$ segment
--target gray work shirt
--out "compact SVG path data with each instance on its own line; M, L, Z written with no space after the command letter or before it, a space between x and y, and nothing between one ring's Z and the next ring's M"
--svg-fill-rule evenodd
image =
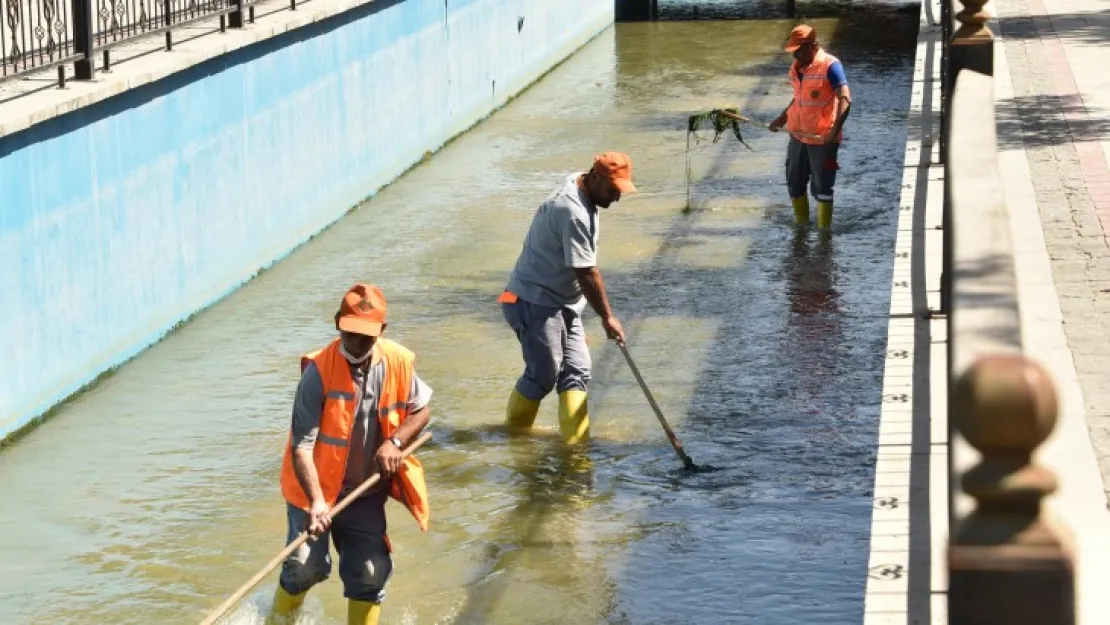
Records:
M364 374L360 365L351 366L350 370L356 389L356 412L349 444L348 457L342 491L347 492L359 485L374 472L373 457L382 442L377 418L378 404L385 373L385 362L384 357L369 368L368 374ZM313 449L318 435L321 416L325 398L322 378L314 363L309 363L303 373L296 392L292 420L292 445L298 449ZM414 373L407 403L409 414L428 406L433 390Z
M598 211L577 183L580 172L567 177L555 192L543 202L535 214L506 289L525 301L543 306L576 308L580 312L585 306L583 294L574 269L596 267L599 226Z

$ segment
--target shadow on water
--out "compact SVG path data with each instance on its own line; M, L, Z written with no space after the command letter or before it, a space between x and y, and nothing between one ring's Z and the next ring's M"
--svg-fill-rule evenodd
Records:
M95 512L69 522L76 528L64 535L36 519L25 543L49 545L32 556L10 541L14 574L29 588L8 613L61 622L80 603L89 622L168 622L208 606L279 548L284 524L274 487L299 353L327 338L336 289L369 273L387 279L397 338L416 350L438 396L434 406L436 442L420 457L434 477L435 530L422 537L394 512L399 566L387 618L405 622L858 623L866 568L874 454L892 260L916 20L908 17L884 34L905 40L869 56L865 31L849 42L833 18L825 22L834 52L844 58L858 105L849 124L832 238L794 231L781 180L782 138L753 128L753 154L732 143L699 146L696 211L680 213L683 133L664 122L725 95L760 114L777 113L789 98L785 54L768 59L790 30L788 21L621 25L561 70L448 149L289 260L88 397L84 418L61 422L24 447L28 475L4 492L17 509L37 509L43 493L60 494L49 523L81 507ZM564 450L551 429L551 398L536 438L509 441L499 427L514 367L506 364L512 339L494 301L520 243L499 240L524 227L534 208L523 204L601 142L636 153L646 193L606 215L602 245L601 267L637 364L694 460L721 470L696 475L682 471L616 347L598 338L596 316L587 320L594 366L591 408L597 434L584 451ZM85 491L35 464L30 451L76 456L95 479ZM172 388L190 401L169 406L162 422L150 419L143 395L151 388ZM365 233L396 253L368 269ZM149 427L139 439L96 434L106 418L126 433ZM114 464L141 440L150 453L134 466ZM335 588L316 593L329 615L343 612ZM140 507L151 524L130 526L116 520ZM211 385L253 371L244 385ZM765 67L758 81L731 72ZM99 594L75 595L91 578ZM110 507L105 502L123 487L129 495ZM30 595L65 599L42 607ZM58 536L73 536L74 546L58 549ZM68 438L63 426L91 424ZM492 213L496 229L479 218Z
M554 581L552 568L528 563L554 559L585 578L546 584L545 588L605 587L610 622L660 623L682 613L687 622L780 623L855 622L862 615L877 430L895 230L916 17L896 10L884 24L889 41L870 54L859 26L843 25L832 31L829 47L845 61L856 99L849 144L845 144L833 235L795 229L788 209L768 209L763 219L722 219L715 199L748 198L783 207L781 182L758 167L740 174L729 167L739 156L718 145L700 185L703 208L660 226L660 247L649 258L615 270L603 269L614 309L623 317L633 353L648 382L666 381L668 365L699 368L678 432L696 462L721 468L712 474L684 474L660 433L657 444L624 445L595 439L584 455L567 454L540 442L525 443L526 454L514 454L512 505L496 522L483 576L469 584L458 622L475 622L522 600L507 589ZM712 60L711 42L652 39L662 25L617 30L618 100L641 101L662 82L681 83L696 96L728 64ZM540 537L587 522L625 523L623 555L605 554L610 573L592 571L586 549ZM603 420L614 386L631 378L617 349L595 345L591 413ZM664 313L713 330L706 352L692 355L668 351L667 331L650 321ZM786 59L766 60L766 78L737 97L747 109L772 110L783 105ZM488 300L490 292L457 286L428 295L443 301L433 309L459 311L458 303ZM663 111L645 110L636 128L675 134ZM482 320L501 324L497 309L471 309ZM504 275L474 276L474 283L498 283ZM673 55L674 45L686 45L687 53ZM642 418L652 419L645 401Z
M593 490L594 466L584 450L565 448L553 437L507 439L502 442L510 446L512 484L506 493L515 502L492 535L488 537L486 561L478 578L468 584L466 602L454 621L460 624L475 624L487 622L488 616L505 609L504 602L510 593L519 592L522 576L528 576L527 583L558 588L567 586L568 579L551 579L552 576L565 578L581 567L569 536L555 539L545 528L556 520L574 516L576 510L589 505L598 494ZM551 559L564 563L565 569L534 565L536 559Z
M595 438L587 446L565 446L557 432L540 428L529 436L510 436L500 424L476 428L455 428L445 423L436 428L437 447L457 450L480 449L490 445L509 449L508 456L502 458L509 473L505 490L498 496L509 502L481 538L484 552L472 578L465 583L465 599L450 622L460 624L490 623L510 613L534 623L572 622L579 610L599 601L607 604L584 609L582 613L612 613L613 582L604 577L604 564L584 553L581 546L593 539L581 528L585 509L614 496L612 489L597 486L599 473L607 471L605 467L638 447ZM465 488L474 482L465 469L436 476L440 488ZM544 614L530 613L530 600L539 593L549 600Z
M759 20L788 18L787 0L658 0L659 20L666 21L707 20ZM818 18L841 18L857 13L894 11L917 14L916 2L911 9L910 4L895 2L862 4L852 0L831 1L827 0L810 1L797 0L794 19L801 21Z
M612 611L634 622L649 622L653 598L662 598L694 619L752 618L754 622L787 622L783 610L798 618L841 618L862 611L860 587L865 576L876 410L867 410L880 402L885 299L860 297L858 285L846 305L838 283L844 279L835 238L804 230L793 232L773 222L756 233L763 240L752 252L755 267L719 270L682 267L673 257L689 242L708 236L735 239L750 235L748 231L698 227L696 213L639 272L607 271L614 307L625 313L632 342L646 360L657 359L666 342L646 338L638 320L660 305L684 317L714 319L718 328L679 433L695 461L722 469L709 475L684 473L659 433L658 444L623 445L593 440L586 455L563 451L552 441L527 442L514 455L513 505L495 529L486 575L472 584L458 622L480 622L504 596L511 576L552 574L549 568L525 564L538 550L580 572L589 564L575 557L573 548L542 543L543 527L572 518L580 508L595 506L594 516L616 519L626 516L629 498L650 502L631 528L628 573L604 582L614 586ZM596 378L604 381L628 375L616 349L595 350ZM599 383L590 407L597 418L605 418L607 390ZM693 579L676 587L665 574L645 575L644 571L679 571ZM860 304L876 315L870 319L848 312ZM450 433L445 438L465 443L473 434ZM651 285L643 289L618 289L616 285ZM643 419L651 419L645 402Z

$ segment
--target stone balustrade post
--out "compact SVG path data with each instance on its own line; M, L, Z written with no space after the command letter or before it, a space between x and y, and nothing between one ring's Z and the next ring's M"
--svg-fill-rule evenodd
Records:
M962 489L977 502L976 509L954 527L948 552L950 625L1075 625L1074 566L1070 548L1046 520L1041 501L1057 488L1053 473L1033 460L1034 452L1048 437L1056 425L1057 399L1052 380L1044 369L1020 355L985 356L971 365L955 384L953 402L955 426L969 444L982 454L981 462L962 475Z

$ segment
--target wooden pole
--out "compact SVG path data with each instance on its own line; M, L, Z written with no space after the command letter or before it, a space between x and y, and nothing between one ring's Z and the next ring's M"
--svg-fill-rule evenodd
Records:
M212 625L264 579L272 570L278 566L298 548L311 537L306 531L302 531L292 542L275 556L260 570L202 621L200 625ZM330 514L333 518L360 496L380 481L380 474L375 473L346 496L330 510ZM403 451L403 457L407 457L432 437L431 432L423 434Z

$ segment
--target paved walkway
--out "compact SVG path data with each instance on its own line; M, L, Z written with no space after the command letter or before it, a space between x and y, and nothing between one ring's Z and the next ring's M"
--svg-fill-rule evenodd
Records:
M1057 472L1061 489L1049 502L1049 508L1072 532L1077 559L1079 623L1110 623L1110 595L1098 580L1110 579L1110 518L1106 496L1110 475L1110 367L1110 355L1105 346L1110 317L1110 81L1103 70L1107 61L1105 46L1110 43L1110 9L1104 0L996 0L993 7L997 18L992 24L997 35L995 72L998 109L999 155L1014 240L1024 346L1027 354L1043 363L1054 376L1060 398L1059 425L1041 452L1042 461Z
M1110 383L1110 354L1105 345L1110 318L1110 182L1110 79L1104 69L1109 58L1105 48L1110 42L1110 6L1103 0L996 0L1001 43L996 48L1004 64L996 75L1011 82L1009 91L1001 79L998 90L1000 147L1005 151L1025 151L1027 169L1043 228L1067 338L1085 401L1084 405L1104 484L1110 484ZM1003 169L1011 176L1018 175L1012 167ZM1012 193L1007 197L1020 202L1020 194Z

